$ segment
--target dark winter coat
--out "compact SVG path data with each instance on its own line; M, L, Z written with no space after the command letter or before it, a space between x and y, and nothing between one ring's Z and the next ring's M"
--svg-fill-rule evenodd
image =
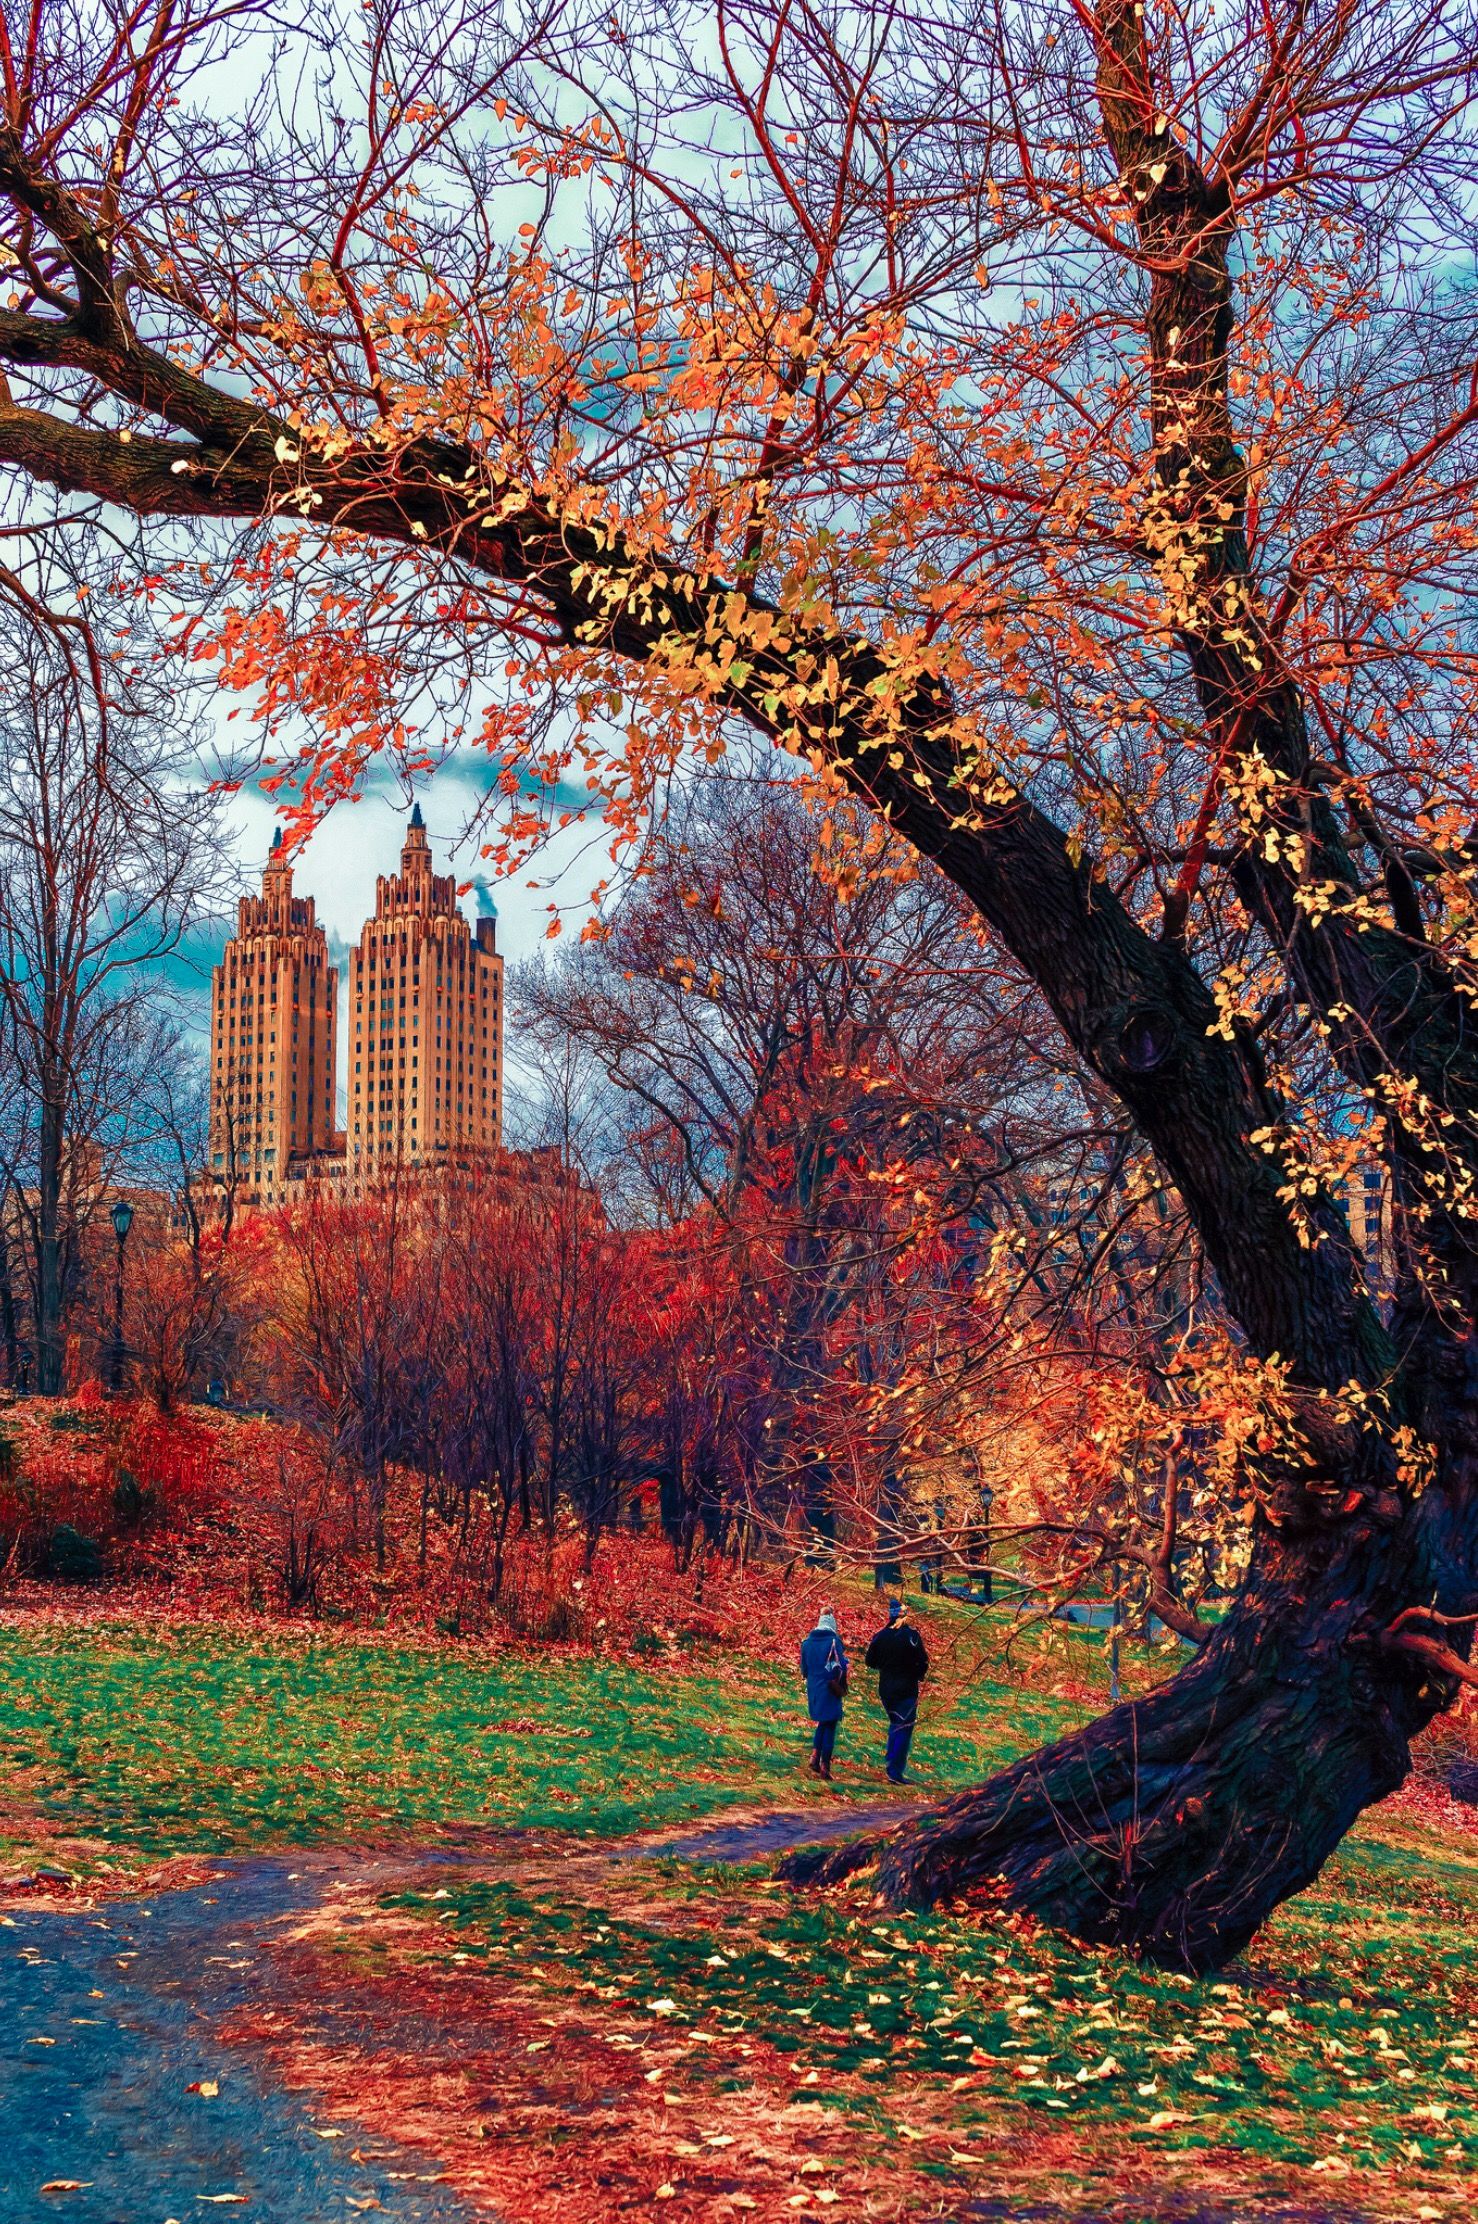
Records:
M847 1658L839 1636L829 1630L815 1629L803 1641L800 1648L800 1666L806 1681L809 1716L813 1722L822 1723L840 1720L844 1712L841 1694L831 1688L833 1681L844 1682L847 1668Z
M907 1623L888 1625L878 1631L869 1644L865 1657L866 1665L878 1673L880 1700L886 1708L892 1701L916 1698L919 1685L930 1671L927 1651L920 1633Z

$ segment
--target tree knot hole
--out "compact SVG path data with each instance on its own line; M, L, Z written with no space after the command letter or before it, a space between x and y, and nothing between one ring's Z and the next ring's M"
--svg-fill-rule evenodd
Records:
M1175 1037L1174 1023L1170 1014L1150 1007L1141 1007L1131 1012L1119 1031L1117 1048L1119 1062L1128 1074L1147 1077L1163 1068L1171 1056Z

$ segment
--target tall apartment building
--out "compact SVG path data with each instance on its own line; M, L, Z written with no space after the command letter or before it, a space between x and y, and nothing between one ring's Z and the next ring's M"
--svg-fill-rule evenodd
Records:
M435 875L419 804L407 829L399 874L377 879L376 908L351 956L346 1171L351 1183L373 1178L394 1162L430 1164L497 1149L501 1137L503 962L495 948L495 920L480 916L474 935L457 907L455 877Z
M314 899L295 897L279 828L263 876L261 896L240 899L237 929L212 977L210 1168L218 1183L232 1182L241 1201L267 1203L279 1200L291 1175L313 1159L344 1148L334 1130L338 972L329 963L324 929L316 922Z

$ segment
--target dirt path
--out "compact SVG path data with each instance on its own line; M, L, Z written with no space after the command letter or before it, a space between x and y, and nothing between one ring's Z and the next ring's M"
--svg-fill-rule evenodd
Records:
M923 1810L924 1802L892 1802L887 1805L855 1806L828 1811L742 1813L710 1822L681 1835L646 1834L630 1840L616 1842L608 1849L614 1858L646 1858L658 1855L701 1861L739 1863L770 1859L803 1844L858 1835L865 1831L898 1825Z
M205 1887L112 1903L89 1914L17 1909L0 1938L0 2055L5 2065L0 2111L0 2214L3 2224L30 2224L51 2211L78 2224L188 2224L213 2208L288 2224L311 2224L376 2208L405 2224L460 2224L471 2212L427 2177L424 2159L317 2133L311 2111L257 2076L250 2060L212 2037L215 2020L252 1996L254 1963L273 1925L310 1907L329 1881L323 1871L294 1875L287 1861L234 1865Z
M392 1852L346 1848L299 1857L223 1862L208 1883L79 1911L13 1905L0 1936L0 2224L31 2224L52 2213L78 2224L188 2224L210 2207L282 2224L321 2224L359 2212L381 2213L400 2224L470 2224L473 2212L428 2170L425 2156L315 2121L311 2107L274 2087L248 2052L216 2041L218 2021L261 1998L257 1962L277 1933L382 1872L387 1890L418 1868L485 1861L496 1841L486 1844ZM911 1809L893 1806L726 1817L695 1830L580 1848L581 1856L622 1860L662 1855L732 1863L767 1858L800 1843L901 1821Z

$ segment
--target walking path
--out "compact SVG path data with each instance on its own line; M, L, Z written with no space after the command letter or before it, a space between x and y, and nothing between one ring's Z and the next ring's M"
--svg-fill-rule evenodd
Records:
M896 1826L922 1811L924 1802L894 1802L884 1806L855 1806L827 1811L777 1812L756 1817L747 1815L705 1824L685 1835L660 1839L650 1836L616 1843L609 1849L614 1859L645 1858L660 1855L699 1861L734 1863L751 1862L780 1855L800 1845Z
M383 1867L388 1885L416 1863L346 1847L333 1853L229 1862L205 1885L110 1902L87 1912L14 1906L0 1932L0 2224L33 2224L49 2214L77 2224L201 2224L209 2210L277 2224L323 2224L364 2211L384 2214L393 2224L470 2224L474 2212L437 2181L425 2158L315 2122L311 2107L260 2077L248 2052L217 2043L213 2026L230 2010L262 1999L256 1961L278 1926L330 1901L335 1883ZM604 1849L613 1860L666 1855L731 1863L769 1857L797 1844L903 1820L912 1810L896 1805L718 1820L681 1836L623 1841ZM489 1849L426 1849L425 1861L486 1862Z
M426 2177L422 2159L316 2133L311 2108L258 2079L249 2056L215 2042L212 2026L224 2012L254 1997L253 1970L267 1927L314 1904L324 1889L324 1872L295 1876L286 1860L235 1865L206 1886L106 1905L95 1912L17 1911L0 1937L0 2221L27 2224L50 2212L75 2224L194 2224L216 2211L289 2224L320 2224L377 2206L400 2224L460 2224L472 2213Z
M277 2088L248 2048L219 2044L214 2027L233 2009L270 2005L270 1980L257 1966L277 1931L332 1903L336 1890L383 1880L388 1891L428 1865L490 1865L517 1858L518 1840L491 1835L481 1844L426 1846L409 1853L350 1846L285 1857L223 1861L210 1882L75 1911L13 1905L0 1930L0 2224L33 2224L52 2216L72 2224L198 2224L215 2211L264 2224L345 2224L358 2213L382 2214L390 2224L488 2224L489 2214L444 2186L424 2155L316 2118L309 2101ZM720 1817L685 1832L579 1846L580 1861L660 1857L729 1863L770 1858L799 1844L902 1822L918 1808L894 1804ZM1186 2224L1366 2224L1358 2212L1271 2202L1253 2209L1169 2192L1157 2215ZM1082 2224L1081 2212L976 2195L954 2211L964 2224Z

